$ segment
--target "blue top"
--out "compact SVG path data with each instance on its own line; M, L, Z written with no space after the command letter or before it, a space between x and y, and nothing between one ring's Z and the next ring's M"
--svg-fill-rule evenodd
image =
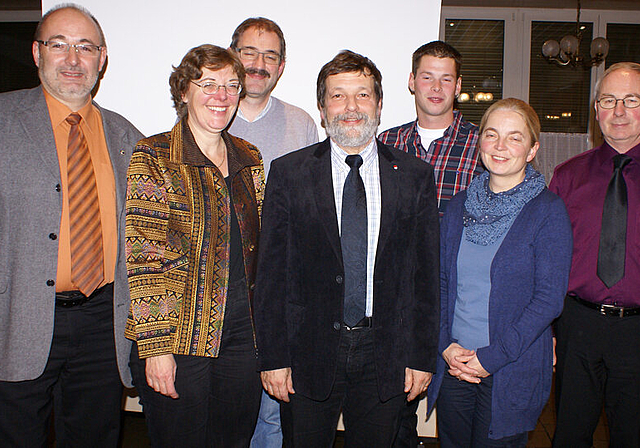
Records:
M490 272L491 263L506 234L504 234L493 243L485 246L465 240L466 228L464 229L458 255L457 270L460 274L457 283L457 294L452 329L452 338L458 342L462 347L473 350L489 345L489 296L491 287Z
M491 288L489 299L489 330L490 344L477 350L479 360L483 367L493 375L492 409L489 438L497 439L534 429L538 418L549 396L551 385L553 356L551 322L561 313L571 264L572 242L571 226L563 201L545 188L541 193L526 204L517 216L494 257L490 268ZM441 226L441 321L439 347L440 354L453 342L451 330L457 294L457 260L463 227L462 220L466 191L455 196L448 205ZM429 388L429 407L433 408L447 365L440 355L436 374Z

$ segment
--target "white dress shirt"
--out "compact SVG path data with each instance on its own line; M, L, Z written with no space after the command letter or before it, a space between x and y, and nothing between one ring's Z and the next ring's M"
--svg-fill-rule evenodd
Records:
M359 169L364 185L366 194L368 229L367 262L367 287L365 315L369 317L373 315L373 279L378 238L380 226L381 206L381 197L379 163L377 146L374 138L359 154L363 160L363 164ZM330 139L331 149L331 162L335 204L339 231L341 231L342 198L345 180L350 171L350 167L345 161L348 154Z

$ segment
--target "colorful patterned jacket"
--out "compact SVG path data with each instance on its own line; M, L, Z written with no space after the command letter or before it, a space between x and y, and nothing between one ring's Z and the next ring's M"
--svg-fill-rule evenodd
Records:
M126 204L126 252L131 304L124 336L137 342L140 358L172 353L177 354L216 357L219 353L228 286L230 250L230 198L225 180L219 170L199 150L185 120L173 127L172 131L141 140L134 151L129 168ZM225 133L221 134L227 146L229 174L232 178L232 198L240 229L246 280L251 304L265 178L261 156L257 148L245 141Z

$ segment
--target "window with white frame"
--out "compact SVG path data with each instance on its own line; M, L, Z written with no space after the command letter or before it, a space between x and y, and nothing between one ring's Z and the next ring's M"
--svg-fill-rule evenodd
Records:
M638 11L582 10L580 23L584 27L581 54L589 54L588 46L593 37L602 36L610 40L610 52L604 64L590 69L567 67L560 67L545 60L541 53L542 42L548 39L556 39L576 30L576 9L442 7L440 37L458 48L463 56L462 72L463 80L463 92L470 91L479 85L495 85L495 80L502 78L500 94L493 93L493 100L475 104L473 112L468 105L457 103L460 110L473 116L473 122L494 101L502 97L516 97L530 102L540 115L543 132L588 133L593 88L596 80L610 64L624 60L640 61L640 6ZM466 22L491 31L490 38L475 33L458 33L453 29ZM504 31L502 44L495 42L495 27L485 25L497 21L502 22ZM495 54L502 46L502 67L495 63ZM485 41L486 46L477 44Z

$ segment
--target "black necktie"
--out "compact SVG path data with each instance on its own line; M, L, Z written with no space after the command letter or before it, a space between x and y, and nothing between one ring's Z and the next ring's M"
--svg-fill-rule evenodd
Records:
M363 181L360 175L359 168L363 162L361 155L348 155L345 160L351 169L344 183L341 216L341 243L344 269L345 273L344 322L347 326L354 326L365 317L366 302L367 250L368 233L367 228L367 217L366 194Z
M614 166L614 171L608 186L604 203L598 255L597 275L609 289L624 276L627 221L627 190L622 171L625 166L631 161L630 157L624 154L618 154L613 158Z

